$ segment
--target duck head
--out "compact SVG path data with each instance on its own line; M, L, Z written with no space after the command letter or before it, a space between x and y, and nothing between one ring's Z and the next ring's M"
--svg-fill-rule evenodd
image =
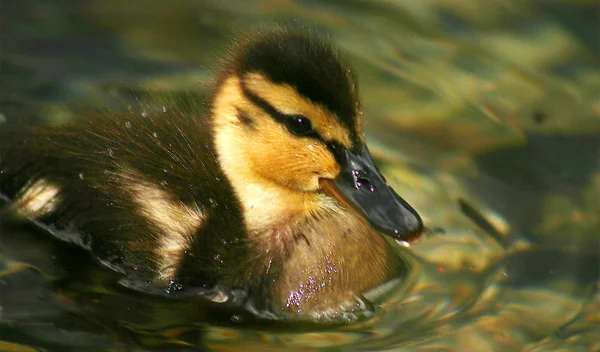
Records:
M423 224L417 212L390 187L376 166L366 144L362 130L362 113L356 81L350 68L344 64L338 53L315 36L288 30L280 30L267 35L248 39L246 43L239 44L222 77L212 104L212 121L217 153L226 174L247 208L258 204L248 205L250 195L277 189L290 202L316 195L326 194L358 214L379 231L398 240L411 241L423 231Z

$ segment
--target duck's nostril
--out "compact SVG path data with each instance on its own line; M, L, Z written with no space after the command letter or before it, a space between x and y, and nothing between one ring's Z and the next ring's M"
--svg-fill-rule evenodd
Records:
M374 187L368 178L364 176L364 172L360 170L353 170L352 172L354 179L355 187L358 189L364 187L368 188L371 192L375 191Z
M364 187L368 188L372 193L375 189L374 187L368 179L360 177L356 179L356 184L357 188Z

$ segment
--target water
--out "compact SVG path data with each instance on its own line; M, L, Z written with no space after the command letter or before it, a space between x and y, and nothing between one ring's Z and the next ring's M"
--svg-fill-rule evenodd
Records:
M111 0L50 2L41 0L3 2L1 112L4 119L26 112L57 122L126 90L183 91L206 88L200 82L212 76L209 68L235 31L268 21L296 18L328 31L333 41L347 52L359 78L366 116L366 130L371 150L395 189L420 212L429 228L442 228L408 249L397 249L411 264L411 272L383 303L377 305L375 316L355 324L317 327L309 324L268 324L236 310L216 310L193 300L168 300L136 294L114 282L118 275L94 262L86 253L26 226L2 225L0 349L24 351L39 348L50 350L187 350L202 347L219 351L281 349L285 350L510 351L600 351L600 296L598 289L600 262L600 75L597 1L472 1L454 0L357 2L279 1L180 1L175 4L154 0L139 2Z

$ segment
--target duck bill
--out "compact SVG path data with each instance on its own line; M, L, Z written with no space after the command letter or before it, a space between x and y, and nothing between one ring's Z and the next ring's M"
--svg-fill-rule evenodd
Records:
M339 151L336 156L341 167L340 173L335 180L321 178L320 183L323 191L355 211L363 217L377 230L398 240L411 242L418 238L423 231L423 223L418 213L389 186L383 176L375 166L369 151L365 146L360 153L356 154L347 150Z

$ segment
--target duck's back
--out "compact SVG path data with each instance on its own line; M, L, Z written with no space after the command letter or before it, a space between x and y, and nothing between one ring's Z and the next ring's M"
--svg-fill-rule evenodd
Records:
M0 186L2 193L13 200L12 208L17 212L52 226L58 231L76 231L81 234L83 241L99 258L123 269L130 276L146 279L153 278L158 283L178 282L209 285L216 283L234 283L245 278L237 271L245 262L244 229L240 207L226 178L217 163L208 120L203 105L180 101L155 107L144 107L116 115L106 113L62 126L22 128L10 123L2 127L2 137Z

